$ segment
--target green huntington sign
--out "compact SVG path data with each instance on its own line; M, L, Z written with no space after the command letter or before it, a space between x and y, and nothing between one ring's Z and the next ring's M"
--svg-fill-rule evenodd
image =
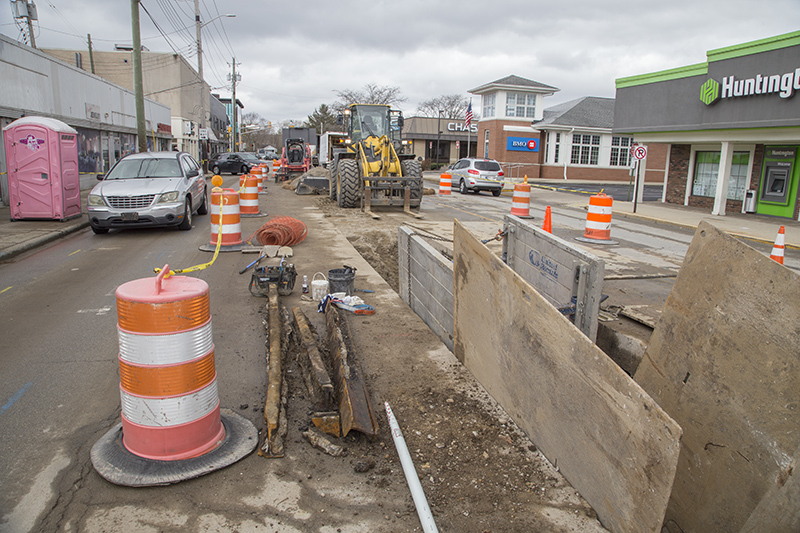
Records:
M720 84L715 80L710 78L700 87L700 100L707 105L711 105L719 99L720 95Z

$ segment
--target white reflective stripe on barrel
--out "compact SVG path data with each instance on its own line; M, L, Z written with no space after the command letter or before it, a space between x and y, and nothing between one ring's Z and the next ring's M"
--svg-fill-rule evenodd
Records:
M588 212L596 214L611 215L613 210L612 206L602 206L590 204L588 208Z
M219 403L216 378L206 387L190 394L167 398L148 398L131 395L120 388L122 414L130 421L139 425L155 427L176 426L194 421L212 412Z
M598 222L587 220L586 223L586 229L599 230L608 230L612 224L609 222Z
M239 204L238 202L234 204L225 204L223 211L223 216L238 214L240 213ZM211 213L215 215L220 215L220 205L212 203L211 206Z
M241 227L240 223L236 223L232 224L222 224L222 234L232 234L241 233ZM219 224L211 223L211 233L215 235L219 233Z
M195 329L173 334L152 335L134 334L118 328L120 359L134 364L157 365L166 365L186 362L209 352L213 348L212 329L211 319L206 324Z

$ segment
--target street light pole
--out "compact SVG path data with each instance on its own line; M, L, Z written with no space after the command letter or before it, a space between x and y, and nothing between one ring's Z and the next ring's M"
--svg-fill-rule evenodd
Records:
M200 104L200 112L199 129L206 129L205 106L207 95L205 87L203 65L202 36L201 28L222 17L235 17L235 14L220 15L205 23L201 23L200 18L200 13L199 0L194 0L197 55L199 84ZM199 138L198 132L198 154L204 169L207 162L207 154L204 154L203 143Z
M438 110L437 129L436 157L436 164L438 170L439 162L440 145L441 125L440 127L441 120L442 110Z
M131 0L131 13L133 45L133 71L137 128L138 152L147 152L147 141L145 129L145 113L143 89L141 43L139 16L139 0ZM152 149L157 150L156 145Z

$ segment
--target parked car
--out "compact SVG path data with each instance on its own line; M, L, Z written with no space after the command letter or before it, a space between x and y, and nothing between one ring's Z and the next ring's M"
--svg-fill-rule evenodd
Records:
M206 182L199 165L189 153L173 152L147 152L130 154L119 160L106 175L98 176L98 182L87 197L87 209L91 228L97 234L104 234L113 228L128 228L168 226L177 226L182 230L191 230L193 212L204 216L208 211L208 202Z
M272 161L272 160L280 158L280 154L273 147L268 149L263 149L259 150L256 154L260 159Z
M500 196L502 190L504 185L503 180L504 173L501 166L497 161L489 159L481 159L470 157L461 159L453 165L449 172L451 175L451 188L457 188L461 194L466 194L470 191L477 192L484 190L489 191L495 196Z
M249 173L252 167L261 164L268 164L270 161L258 158L254 153L248 152L231 152L214 155L209 162L209 168L213 174L219 174L226 172L233 174L245 174Z

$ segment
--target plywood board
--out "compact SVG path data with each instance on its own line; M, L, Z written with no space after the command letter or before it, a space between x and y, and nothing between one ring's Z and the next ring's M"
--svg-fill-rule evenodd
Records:
M679 451L680 427L626 374L539 293L493 254L456 221L454 255L455 295L455 354L544 454L594 508L603 525L614 532L656 532L660 530L674 475Z
M698 228L634 379L683 427L684 436L674 488L666 515L672 531L800 531L800 498L795 468L800 440L800 276L752 248L704 222Z

